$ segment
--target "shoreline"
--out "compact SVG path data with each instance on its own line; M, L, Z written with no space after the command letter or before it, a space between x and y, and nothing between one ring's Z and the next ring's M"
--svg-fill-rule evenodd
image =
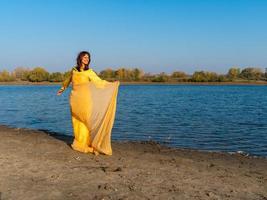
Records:
M121 85L267 85L267 81L242 81L224 82L143 82L139 81L141 82L120 82ZM37 82L19 81L13 81L11 82L0 82L0 86L3 85L56 85L61 86L62 82Z
M199 149L191 147L179 147L171 146L166 143L162 143L152 140L122 140L124 141L117 140L113 140L114 143L129 143L152 144L160 146L164 148L178 150L193 151L205 153L216 153L220 154L237 155L244 156L250 158L255 158L266 159L267 162L267 156L250 154L249 152L239 151L217 151L211 150ZM29 132L36 132L34 131L41 132L47 134L47 135L63 141L70 144L74 140L73 136L61 134L61 133L51 131L42 129L33 129L29 128L17 127L10 125L6 125L0 124L0 134L2 128L12 129Z
M1 144L0 149L0 193L2 199L123 199L239 199L267 199L267 162L266 158L219 152L210 152L169 147L153 142L124 142L112 141L113 156L85 154L72 150L70 146L72 136L64 136L46 131L11 127L0 125Z

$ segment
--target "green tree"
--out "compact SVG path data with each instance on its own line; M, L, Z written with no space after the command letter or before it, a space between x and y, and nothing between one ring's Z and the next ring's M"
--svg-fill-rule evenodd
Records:
M176 71L172 73L170 77L172 79L175 81L187 81L188 79L188 75L185 73L181 71Z
M215 82L218 81L218 77L219 77L217 73L213 72L208 72L204 73L206 74L207 81L211 82Z
M15 76L14 76L9 72L6 70L4 70L0 72L0 82L13 81L15 81Z
M183 78L187 77L186 73L180 71L176 71L172 73L171 76L173 78Z
M192 80L194 82L215 82L219 80L219 75L217 73L213 72L197 71L192 75L191 81Z
M151 81L154 82L165 82L169 81L169 77L170 78L165 72L161 72L161 73L155 76Z
M115 71L115 76L118 80L125 81L127 76L127 72L125 68L121 68Z
M144 72L141 70L137 68L134 68L131 73L132 73L132 76L134 81L138 81L142 79L144 75Z
M240 77L244 79L251 80L259 80L263 79L264 75L264 74L261 68L257 68L250 67L243 69L240 74Z
M29 72L28 79L29 81L33 82L37 82L48 81L49 77L49 73L43 68L41 67L37 67L35 68Z
M62 82L64 79L64 74L63 74L59 72L53 72L55 73L51 73L49 76L49 81L52 82Z
M110 80L115 78L115 71L114 71L110 68L108 68L100 72L100 74L99 74L101 78L105 79L109 79Z
M206 82L207 80L206 76L204 71L196 71L192 76L191 80L194 82Z
M227 77L231 80L237 79L239 77L240 73L240 69L235 67L233 67L229 69L227 75Z
M226 76L228 75L218 75L218 82L224 82L229 81L228 77Z
M142 78L143 80L147 82L151 82L153 78L154 80L155 76L150 73L144 73L143 77Z
M26 81L28 80L29 72L30 74L30 69L22 67L18 67L13 70L15 71L13 71L16 78L16 79Z

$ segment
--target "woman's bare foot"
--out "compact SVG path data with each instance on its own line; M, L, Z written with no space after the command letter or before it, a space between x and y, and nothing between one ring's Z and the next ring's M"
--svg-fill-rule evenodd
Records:
M71 143L71 147L75 150L83 153L93 153L94 151L95 150L91 147L88 147L84 146L86 147L81 147L77 145L75 144L77 143L73 143L72 145Z
M91 147L86 147L85 153L93 153L94 151L95 150Z
M98 156L99 154L99 152L95 149L93 149L93 152L95 156Z

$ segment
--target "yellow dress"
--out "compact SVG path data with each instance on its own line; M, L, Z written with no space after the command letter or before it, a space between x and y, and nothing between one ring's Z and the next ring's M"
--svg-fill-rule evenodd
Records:
M73 68L70 78L62 84L66 88L72 81L72 90L70 94L70 106L74 136L74 140L71 146L75 150L86 153L96 150L98 152L108 155L112 155L111 140L111 133L114 121L116 109L118 89L120 82L110 82L100 79L95 72L91 69L79 72L76 68Z

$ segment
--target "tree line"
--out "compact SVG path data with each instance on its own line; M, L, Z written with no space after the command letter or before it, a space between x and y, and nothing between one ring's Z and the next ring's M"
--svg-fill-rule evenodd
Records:
M170 74L164 72L156 74L146 73L141 69L137 68L122 68L124 67L114 70L110 68L101 71L98 75L103 79L111 81L118 80L124 82L218 82L241 81L246 81L250 80L257 81L267 81L267 69L264 73L261 68L249 67L242 69L235 67L230 68L226 74L219 74L214 72L204 71L196 71L190 75L184 72L180 71L175 71ZM4 70L0 71L0 82L18 81L41 82L47 81L50 82L61 82L67 78L70 74L70 71L64 72L57 72L49 73L45 68L41 67L36 67L32 69L22 67L18 67L11 72Z

